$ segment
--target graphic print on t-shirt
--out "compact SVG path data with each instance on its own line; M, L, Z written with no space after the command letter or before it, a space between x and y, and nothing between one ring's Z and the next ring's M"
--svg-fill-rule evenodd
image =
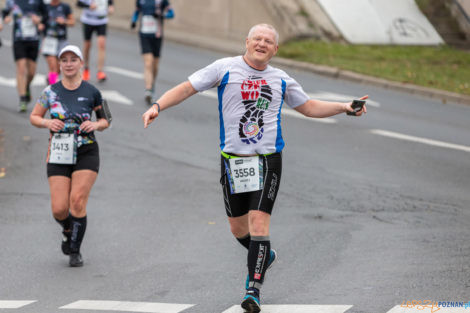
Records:
M241 84L241 88L242 102L245 107L245 113L240 120L239 125L239 135L243 143L248 144L256 144L262 139L264 131L264 127L263 117L264 113L268 108L272 100L272 89L262 77L251 76Z

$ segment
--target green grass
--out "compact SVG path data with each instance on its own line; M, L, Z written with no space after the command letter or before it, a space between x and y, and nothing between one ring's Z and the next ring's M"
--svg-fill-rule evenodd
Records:
M301 61L331 66L372 76L429 87L470 95L470 53L454 49L446 46L434 47L410 46L380 46L358 45L348 45L336 43L328 43L310 40L294 41L280 45L278 56Z

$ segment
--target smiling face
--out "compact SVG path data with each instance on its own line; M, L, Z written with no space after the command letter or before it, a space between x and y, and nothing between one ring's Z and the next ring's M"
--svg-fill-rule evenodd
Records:
M62 54L59 61L61 71L64 76L68 78L74 78L74 77L79 75L81 67L83 66L83 61L74 53L69 51Z
M265 26L260 25L251 30L246 40L246 51L244 56L247 63L251 66L259 70L264 70L267 66L272 57L276 54L278 49L277 38L276 32L272 29Z

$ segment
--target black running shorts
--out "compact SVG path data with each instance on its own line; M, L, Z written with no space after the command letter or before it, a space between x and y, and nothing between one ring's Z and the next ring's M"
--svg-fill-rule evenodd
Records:
M79 147L77 151L77 160L76 164L71 165L65 164L57 164L47 163L47 176L65 176L71 178L73 172L80 170L91 170L99 173L99 148L97 142L95 142L91 144L86 144Z
M228 217L237 217L245 215L251 210L259 210L271 214L278 191L281 179L282 167L282 153L275 153L265 156L261 155L259 156L263 161L263 177L264 185L261 190L251 192L232 194L228 179L227 170L229 161L223 156L221 156L221 180L223 195L226 212Z
M39 50L39 41L35 40L30 41L26 40L21 40L23 41L14 41L13 45L13 49L14 59L15 61L26 58L36 62L38 56Z
M91 40L93 32L96 32L98 36L106 36L107 28L107 24L97 25L95 25L83 24L83 29L84 39L87 41Z
M152 53L154 57L160 57L160 53L162 42L162 38L158 38L154 36L146 36L140 35L141 53L143 54Z

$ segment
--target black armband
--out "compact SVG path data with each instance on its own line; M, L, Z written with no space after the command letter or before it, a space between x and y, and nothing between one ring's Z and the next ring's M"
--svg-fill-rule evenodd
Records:
M108 105L106 100L104 99L103 98L101 106L95 111L96 116L98 119L102 119L103 118L107 120L110 125L112 121L112 116Z

